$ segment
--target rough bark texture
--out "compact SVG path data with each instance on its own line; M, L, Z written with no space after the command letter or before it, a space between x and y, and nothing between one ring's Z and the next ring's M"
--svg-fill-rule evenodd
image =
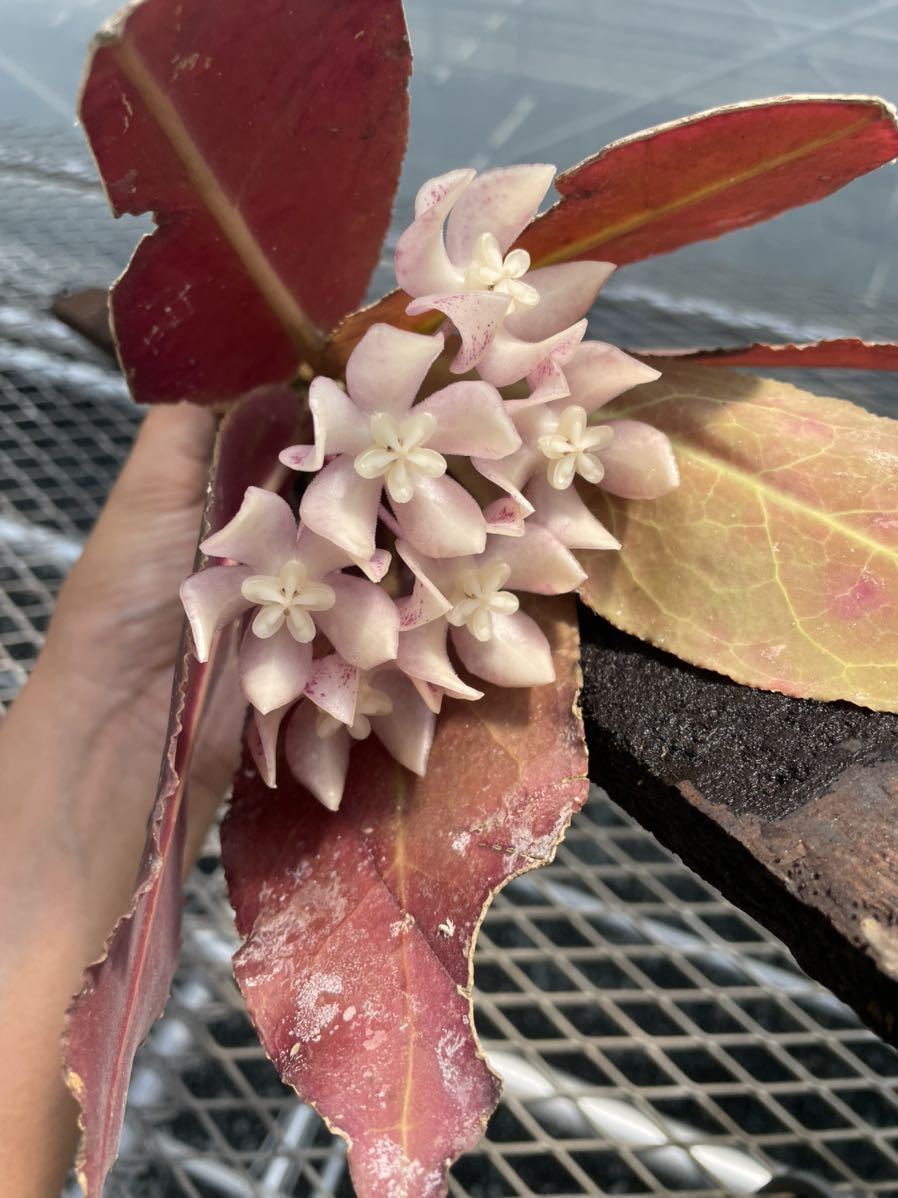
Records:
M689 665L612 628L607 622L581 609L584 686L582 700L592 775L621 805L723 893L782 938L803 967L847 1002L885 1039L898 1041L898 716L867 711L842 702L824 704L751 689Z

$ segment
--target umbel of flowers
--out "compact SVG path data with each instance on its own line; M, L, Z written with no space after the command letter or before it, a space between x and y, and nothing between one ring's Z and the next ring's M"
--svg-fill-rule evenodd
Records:
M209 566L183 583L182 596L200 660L207 659L214 634L236 618L245 621L239 660L243 691L253 710L249 741L262 777L274 787L279 735L290 770L327 808L340 804L352 743L374 734L402 765L423 776L443 698L476 701L484 693L457 673L456 660L476 679L500 686L527 687L550 683L555 676L549 646L539 626L520 606L520 593L553 595L576 590L586 576L572 550L620 548L583 500L583 488L602 487L623 498L652 499L678 485L677 465L666 436L640 421L597 421L601 406L628 389L657 377L657 372L610 345L585 340L585 315L613 268L606 263L578 262L531 270L527 251L511 248L538 209L555 173L549 165L525 165L489 171L457 170L426 182L416 197L414 221L398 240L394 266L411 314L433 313L444 329L426 336L379 323L368 330L348 360L344 384L320 375L308 388L315 442L284 448L280 461L308 478L296 516L277 494L250 487L235 518L200 547L226 564ZM426 380L445 347L445 330L460 342L450 367L459 380L429 387Z

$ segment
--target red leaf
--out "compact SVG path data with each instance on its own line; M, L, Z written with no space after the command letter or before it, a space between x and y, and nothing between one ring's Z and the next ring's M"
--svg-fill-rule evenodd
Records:
M134 1053L165 1006L180 948L181 885L186 821L185 785L199 726L228 647L227 637L214 647L208 663L201 664L191 655L186 634L179 653L168 736L161 777L131 906L112 932L103 958L87 970L83 989L69 1010L66 1038L66 1081L81 1108L82 1141L76 1170L85 1195L98 1196L117 1153ZM226 417L220 430L204 526L211 532L226 523L237 510L247 484L276 486L285 472L277 464L277 451L296 434L298 399L290 390L269 388L258 391Z
M558 683L530 691L490 689L479 703L448 703L441 717L426 779L404 772L372 739L355 749L343 805L336 815L324 810L281 769L278 791L267 790L250 764L237 775L233 803L223 828L222 853L243 946L235 958L235 974L266 1050L280 1072L349 1142L355 1189L361 1198L430 1198L445 1191L445 1169L457 1155L475 1144L498 1097L498 1084L480 1056L471 1020L472 953L479 922L494 893L510 877L550 860L569 820L587 796L586 763L582 724L574 702L579 682L579 644L573 600L556 607L544 599L537 610L554 646Z
M146 0L124 10L98 35L81 100L81 115L116 215L155 212L159 229L142 243L113 293L113 317L123 368L137 400L148 402L231 400L259 384L291 380L303 358L313 359L321 341L317 326L328 328L362 299L386 230L407 136L407 82L411 63L400 0L251 0Z
M592 257L624 265L774 217L788 209L819 200L853 180L898 156L898 135L894 109L880 99L861 97L781 97L719 108L645 130L608 145L597 154L558 176L556 185L563 199L526 229L517 243L529 251L535 266ZM410 318L403 313L409 297L396 290L374 304L345 318L329 337L328 360L333 369L340 369L370 324L381 320L425 333L435 326L433 313Z
M898 156L898 133L894 108L877 97L791 97L787 96L722 107L650 129L610 144L599 153L561 174L555 183L563 199L529 226L520 240L537 265L594 257L621 265L657 255L769 219L789 209L819 200Z
M665 361L674 361L678 363L738 366L757 366L813 368L822 367L889 371L898 370L898 344L882 342L866 342L856 338L844 338L799 344L770 345L758 343L745 347L713 349L679 350L650 350L630 351L642 358L650 358L662 367Z

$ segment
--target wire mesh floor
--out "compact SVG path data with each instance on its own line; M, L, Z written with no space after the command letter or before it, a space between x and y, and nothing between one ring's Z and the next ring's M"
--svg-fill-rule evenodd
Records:
M455 1198L500 1198L505 1195L723 1195L756 1192L782 1171L805 1171L819 1183L818 1193L898 1195L898 1053L879 1042L837 999L802 975L782 945L683 867L597 790L549 869L514 881L498 898L483 927L477 957L477 1025L490 1058L507 1080L506 1095L480 1147L455 1166L450 1183ZM55 595L100 507L141 419L109 363L45 314L50 296L66 284L105 283L118 272L134 239L134 225L113 226L82 157L71 156L68 138L33 150L27 139L0 128L0 541L0 702L14 698L38 650ZM229 975L234 934L214 845L210 847L188 885L184 957L168 1012L137 1059L121 1160L107 1187L112 1198L300 1195L315 1198L351 1194L342 1144L283 1087L259 1047ZM642 333L670 340L670 314L642 305ZM631 317L624 297L602 307L603 334Z

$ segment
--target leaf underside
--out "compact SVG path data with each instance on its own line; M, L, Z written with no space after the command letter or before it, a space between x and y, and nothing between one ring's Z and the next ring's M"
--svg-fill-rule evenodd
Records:
M264 787L249 759L235 781L234 800L222 830L222 855L243 944L235 959L235 973L263 1045L281 1075L350 1142L349 1158L359 1198L428 1198L445 1192L445 1172L453 1159L476 1143L498 1098L498 1085L480 1053L471 1018L472 954L479 922L494 892L512 876L550 860L571 817L587 797L586 762L582 725L575 703L579 682L579 642L573 598L558 603L542 600L533 609L552 642L558 677L556 684L531 690L489 690L475 703L448 703L439 722L427 776L422 780L401 769L373 739L355 747L343 804L337 814L328 813L293 781L282 761L276 792Z
M68 1013L65 1043L66 1081L80 1107L81 1142L76 1170L85 1195L98 1198L117 1153L134 1055L165 1006L180 950L181 891L186 823L186 784L203 714L207 710L218 672L227 660L232 640L223 634L205 664L194 659L186 632L179 653L163 770L130 908L114 929L102 958L87 970L83 987ZM277 464L277 451L297 430L297 399L291 391L266 388L249 397L226 417L220 428L203 527L210 532L221 527L237 512L246 486L253 482L277 488L285 472Z
M669 434L683 475L679 489L656 501L623 503L598 490L592 508L624 544L618 555L585 555L589 578L582 591L583 600L612 623L692 663L723 673L742 683L798 697L848 701L880 710L898 709L898 422L870 414L847 402L813 395L786 384L709 367L667 364L661 381L634 390L602 413L645 420Z
M321 346L320 328L327 329L362 299L387 228L407 137L410 54L400 0L310 0L288 5L280 0L144 0L116 16L96 40L79 109L115 215L155 212L158 230L143 240L113 293L113 322L123 369L135 396L141 402L225 402L263 383L288 382Z

